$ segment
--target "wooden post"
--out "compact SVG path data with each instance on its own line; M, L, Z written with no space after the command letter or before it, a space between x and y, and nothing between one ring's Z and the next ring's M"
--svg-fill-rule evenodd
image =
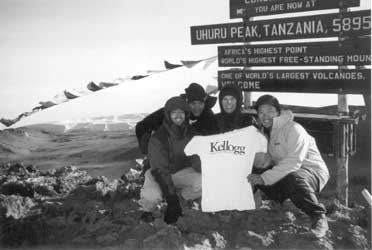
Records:
M252 106L252 92L248 91L243 91L243 101L244 101L243 105L243 109L247 110L248 109ZM247 11L245 11L243 15L243 20L244 26L246 26L246 22L244 21L245 19L251 21L254 19L251 17L247 16ZM243 69L245 70L249 70L251 68L249 67L245 64ZM253 43L245 41L244 44L245 45L249 45ZM244 31L245 29L247 27L244 27Z
M244 109L247 109L251 107L252 105L252 97L251 99L252 93L250 92L245 91L243 92L244 96Z
M336 183L337 191L336 196L343 205L348 206L348 190L349 192L348 183L348 170L349 154L348 156L349 149L348 147L349 127L347 123L342 122L342 118L336 125L336 129L337 131L336 136L338 136L337 140L338 146L337 144L336 160L337 170ZM338 93L338 112L339 116L345 115L349 115L349 110L347 100L347 94ZM347 8L340 8L340 17L347 12ZM340 41L344 39L342 32L341 31L339 38ZM339 70L341 71L347 66L339 66Z
M338 150L336 157L337 170L336 174L337 174L336 184L337 190L336 196L339 200L342 205L348 206L348 190L349 192L348 183L348 164L349 160L348 151L348 146L347 139L349 135L348 124L341 121L336 124L336 135L338 138L337 142L338 142L337 148Z
M341 115L347 115L349 114L348 99L346 94L338 94L338 114Z
M336 196L343 205L348 206L348 193L349 189L348 184L348 178L349 146L348 140L350 131L348 124L343 122L340 120L336 125L336 132L337 140L338 146L337 144L336 161L337 171L336 182L337 192ZM347 96L344 94L338 94L338 113L341 117L341 115L348 115L349 111L347 100Z

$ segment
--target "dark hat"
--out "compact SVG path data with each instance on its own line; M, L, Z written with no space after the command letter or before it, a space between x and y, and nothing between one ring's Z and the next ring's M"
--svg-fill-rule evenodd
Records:
M185 113L189 112L189 108L186 102L183 98L179 96L175 96L175 97L170 98L166 103L164 107L164 111L166 112L170 112L174 110L179 109L183 110Z
M220 91L219 95L219 99L221 99L222 100L225 96L230 95L234 97L238 100L242 100L242 91L238 86L231 84L227 85L225 85Z
M243 96L242 91L240 87L237 86L232 84L227 84L229 85L225 85L220 91L219 96L219 103L221 111L221 112L225 112L224 111L222 103L223 98L228 95L235 97L237 101L237 111L240 110L241 104L242 106Z
M259 97L257 101L256 102L254 108L255 106L256 111L258 111L259 106L264 105L264 104L274 106L279 113L280 113L281 109L279 102L277 98L271 95L264 95L260 97Z
M202 101L204 102L206 98L206 94L203 87L200 85L196 83L191 83L185 90L187 102L198 101Z

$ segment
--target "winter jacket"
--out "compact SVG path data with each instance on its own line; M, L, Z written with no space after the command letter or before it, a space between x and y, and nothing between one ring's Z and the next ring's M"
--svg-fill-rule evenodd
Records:
M147 154L148 152L148 145L150 137L153 131L155 131L162 125L164 117L164 108L160 108L162 109L159 109L147 116L142 120L137 123L135 127L135 131L139 146L140 149L143 154Z
M164 108L161 108L152 113L136 124L135 131L138 142L140 149L143 154L147 154L148 145L151 134L155 131L162 125L164 118ZM193 117L192 114L189 118L190 123L194 128L196 132L200 135L208 135L212 134L215 129L215 123L213 111L211 110L217 101L217 97L208 96L205 103L205 107L202 113L199 117ZM182 94L181 97L186 98Z
M150 138L148 148L148 157L151 168L151 172L159 185L165 197L176 193L176 191L172 180L171 175L182 169L189 167L193 167L198 171L200 171L200 161L194 161L194 157L187 157L184 152L184 149L186 145L196 133L194 129L189 125L187 120L182 128L171 123L169 116L165 110L164 120L162 124Z
M191 115L190 119L190 123L198 135L210 135L214 133L215 129L215 123L216 125L215 117L213 111L209 108L205 108L199 117L195 117Z
M274 118L272 127L269 138L268 148L268 152L271 157L274 164L273 168L264 172L261 176L266 186L267 185L272 185L290 173L302 168L306 168L313 173L319 178L320 182L319 190L323 189L329 178L329 174L328 169L318 149L314 138L299 124L293 121L293 115L291 111L287 110L282 110L281 115Z
M220 113L215 115L215 134L228 132L233 130L242 128L250 126L255 124L255 119L247 114L245 114L238 112L233 118L227 117L224 114Z

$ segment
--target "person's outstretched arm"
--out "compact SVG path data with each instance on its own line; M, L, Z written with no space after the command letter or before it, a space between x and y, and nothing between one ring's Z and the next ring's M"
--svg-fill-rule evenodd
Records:
M135 131L138 142L139 147L141 151L144 155L148 153L148 145L150 137L153 131L157 130L161 125L163 121L164 117L164 110L165 109L161 108L147 116L142 120L136 124Z

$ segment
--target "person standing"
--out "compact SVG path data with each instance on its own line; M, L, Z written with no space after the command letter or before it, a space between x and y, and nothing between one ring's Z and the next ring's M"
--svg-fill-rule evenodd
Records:
M316 193L321 191L326 184L329 178L329 171L318 149L314 138L308 134L306 130L299 124L293 120L293 115L291 111L281 110L279 102L274 96L268 95L263 95L257 101L255 105L258 118L258 124L266 135L268 139L268 153L271 159L271 166L266 168L255 168L247 178L250 183L262 191L271 199L281 203L285 200L289 198L295 205L309 216L311 220L311 233L318 238L324 237L328 229L328 223L325 215L326 209L318 200Z

